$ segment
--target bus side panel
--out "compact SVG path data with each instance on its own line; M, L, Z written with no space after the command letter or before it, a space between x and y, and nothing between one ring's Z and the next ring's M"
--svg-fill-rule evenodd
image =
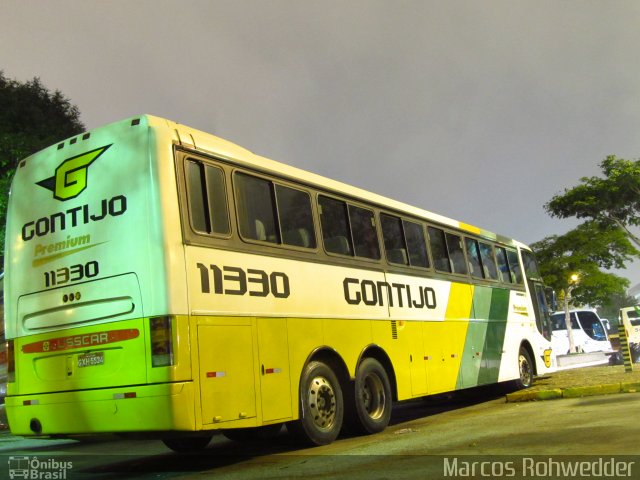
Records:
M288 320L284 318L257 318L258 351L260 367L260 392L262 415L262 421L267 422L292 418L292 397L290 389L291 378L290 371L288 330L287 326Z
M431 394L455 390L460 373L464 349L469 323L468 319L472 308L473 286L452 282L448 299L445 320L441 322L428 322L425 326L425 356L427 364L428 390Z
M203 424L217 424L256 417L256 394L254 369L253 334L251 322L247 319L235 318L224 323L219 319L212 319L217 324L199 324L198 329L198 345L200 360L200 370L199 375L201 390L202 418Z

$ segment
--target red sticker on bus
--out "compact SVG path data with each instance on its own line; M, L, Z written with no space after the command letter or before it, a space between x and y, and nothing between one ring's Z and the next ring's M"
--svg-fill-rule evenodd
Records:
M120 330L106 331L56 338L27 344L22 347L22 353L39 353L91 347L113 343L133 339L139 336L139 329L122 329Z

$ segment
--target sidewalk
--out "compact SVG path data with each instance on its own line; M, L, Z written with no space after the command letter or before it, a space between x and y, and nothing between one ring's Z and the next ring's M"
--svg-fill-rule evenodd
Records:
M640 392L640 364L634 364L635 371L626 374L624 365L607 366L595 366L559 371L551 374L536 378L532 387L506 395L507 402L515 402L545 400L564 398L572 398L595 395L619 393L629 393Z

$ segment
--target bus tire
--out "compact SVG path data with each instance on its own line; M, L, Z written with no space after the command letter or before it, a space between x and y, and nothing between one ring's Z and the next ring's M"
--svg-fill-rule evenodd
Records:
M534 373L534 369L532 360L530 355L527 349L521 345L518 356L518 360L519 378L515 382L515 384L518 389L522 389L529 388L533 383Z
M288 431L305 443L317 446L329 444L336 439L342 427L344 412L344 404L341 386L333 370L323 362L317 361L312 361L305 368L302 375L300 385L300 419L287 424Z
M375 358L367 358L362 361L357 370L354 385L353 403L349 405L350 423L354 432L370 434L381 432L387 427L390 420L392 408L392 398L390 381L384 368Z
M197 436L175 437L166 438L162 440L166 447L174 451L180 453L188 453L205 449L212 439L212 435L199 435Z
M221 434L230 440L238 442L265 441L271 440L277 437L282 428L282 424L273 424L265 426L246 428L223 430Z

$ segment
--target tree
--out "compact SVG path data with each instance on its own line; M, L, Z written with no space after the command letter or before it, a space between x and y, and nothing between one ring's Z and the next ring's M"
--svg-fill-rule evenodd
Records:
M564 291L570 286L572 274L579 274L580 278L579 284L573 291L573 300L579 304L597 306L606 304L612 294L624 293L628 280L603 270L624 269L625 264L640 253L630 242L624 231L614 225L602 225L594 221L589 221L560 236L555 235L547 237L531 245L536 255L542 275L546 284L559 292Z
M625 293L622 294L612 295L609 300L598 308L598 313L600 317L609 319L611 326L613 332L617 332L618 324L618 317L621 308L632 306L637 304L637 300L633 297Z
M563 194L554 196L545 206L546 210L553 216L561 218L574 217L594 220L605 225L615 225L624 231L628 237L636 246L640 247L640 237L632 232L632 228L640 226L640 160L631 161L618 158L612 155L607 157L599 165L605 177L584 177L580 179L582 183L572 188L565 190Z
M631 243L625 231L614 224L605 224L591 220L560 236L553 235L531 245L536 255L541 273L546 284L555 290L563 302L571 352L576 351L573 345L569 315L569 309L572 303L595 306L606 305L612 295L623 295L630 282L626 279L604 270L625 268L625 264L640 253Z
M25 83L6 78L3 71L0 71L0 243L3 247L9 186L15 170L19 161L35 152L60 140L83 132L85 127L80 120L79 110L59 91L51 92L45 88L37 76Z

